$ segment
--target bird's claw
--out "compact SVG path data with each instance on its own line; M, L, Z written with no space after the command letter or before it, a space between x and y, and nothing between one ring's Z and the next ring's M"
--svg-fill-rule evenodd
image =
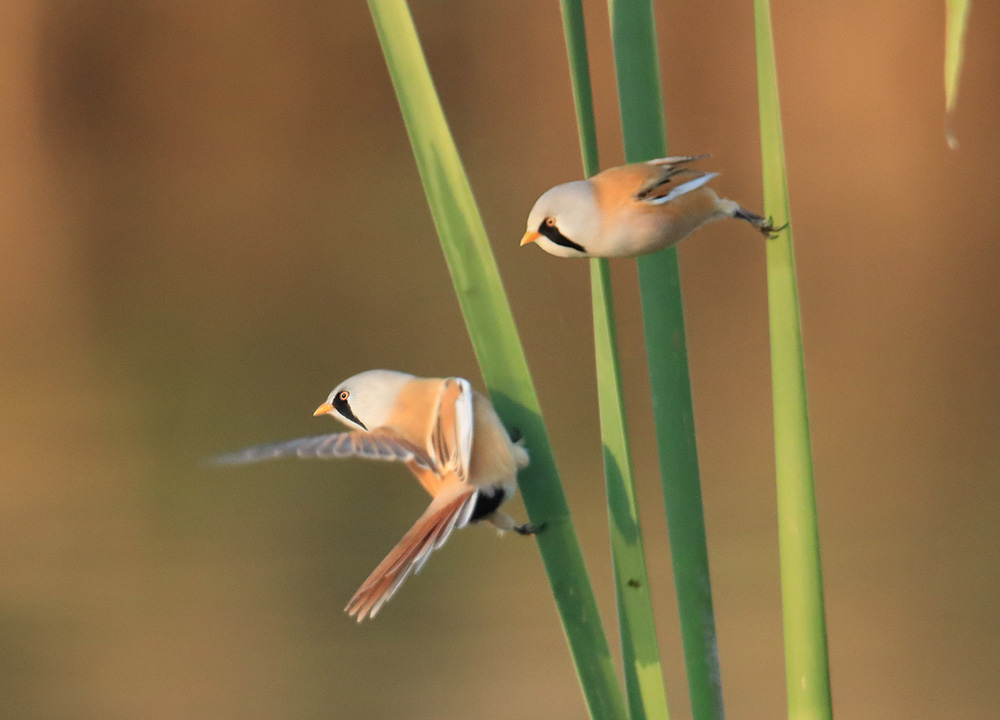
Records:
M768 217L765 221L761 222L758 226L758 230L768 239L776 238L778 233L788 227L788 222L778 227L774 227L774 222L772 217Z
M533 535L542 531L545 527L546 523L543 522L537 526L529 523L527 523L520 525L515 525L512 529L519 534L525 536Z

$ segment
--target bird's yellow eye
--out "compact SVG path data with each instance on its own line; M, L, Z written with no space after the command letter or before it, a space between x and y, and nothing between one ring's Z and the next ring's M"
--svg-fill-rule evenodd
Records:
M550 227L554 227L555 225L555 219L552 217L547 217L544 221L546 225Z
M346 391L341 391L341 392L338 397L340 401L345 401L347 400L349 396L349 392L345 390Z

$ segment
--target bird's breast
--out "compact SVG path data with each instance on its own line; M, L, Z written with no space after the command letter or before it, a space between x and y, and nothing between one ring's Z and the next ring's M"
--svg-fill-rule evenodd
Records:
M508 496L516 486L517 467L513 453L513 446L507 433L489 400L478 393L474 393L474 427L472 452L470 460L469 482L480 487L501 486L509 489Z
M673 219L669 213L657 212L651 208L636 203L631 207L624 209L606 225L601 243L603 251L601 255L607 257L633 257L657 251L671 244L673 233Z

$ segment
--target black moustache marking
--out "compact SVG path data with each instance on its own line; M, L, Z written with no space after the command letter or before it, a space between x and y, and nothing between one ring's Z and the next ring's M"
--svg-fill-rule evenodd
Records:
M335 409L345 418L355 423L364 429L367 430L369 429L356 417L351 409L347 400L341 398L339 393L332 403Z
M492 487L478 490L474 508L469 521L474 522L493 513L502 503L506 494L505 490L501 487Z
M555 225L550 225L544 220L539 227L538 232L554 243L561 246L577 250L582 253L586 253L585 248L564 236Z

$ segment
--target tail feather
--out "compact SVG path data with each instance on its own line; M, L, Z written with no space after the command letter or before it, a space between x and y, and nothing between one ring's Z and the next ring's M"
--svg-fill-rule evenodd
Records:
M419 572L433 551L442 546L453 531L467 524L475 505L476 487L457 483L436 498L421 517L365 581L348 603L345 610L360 622L366 617L373 618L381 608L395 593L411 572Z

